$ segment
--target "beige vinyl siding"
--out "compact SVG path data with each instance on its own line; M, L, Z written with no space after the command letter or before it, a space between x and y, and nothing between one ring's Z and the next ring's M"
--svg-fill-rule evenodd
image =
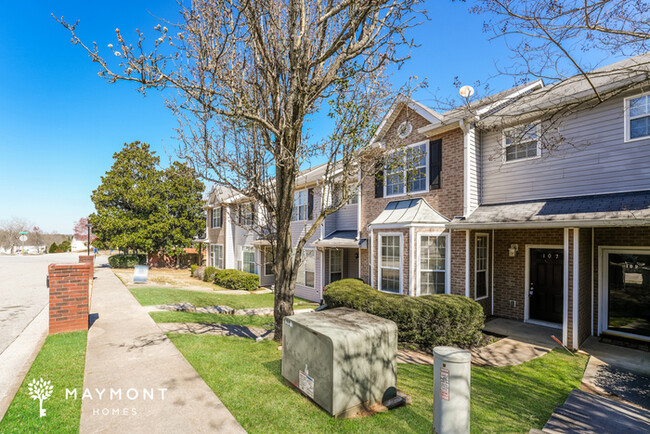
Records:
M592 109L583 111L563 121L561 132L571 144L563 144L551 153L543 149L541 158L504 164L500 153L495 150L502 146L501 133L495 132L484 133L482 152L482 203L487 204L509 202L522 200L642 190L650 188L650 138L624 143L624 98L619 96Z

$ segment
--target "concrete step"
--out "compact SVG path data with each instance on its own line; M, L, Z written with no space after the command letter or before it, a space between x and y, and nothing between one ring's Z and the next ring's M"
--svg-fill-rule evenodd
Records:
M544 432L555 433L644 433L650 432L650 411L642 409L578 390L573 390L563 405L556 408L551 417L543 429Z

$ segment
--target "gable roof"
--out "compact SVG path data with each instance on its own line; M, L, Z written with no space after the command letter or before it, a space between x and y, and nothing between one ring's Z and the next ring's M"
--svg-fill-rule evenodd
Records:
M400 94L395 100L388 111L384 116L370 142L371 145L377 142L379 138L381 138L392 125L403 107L407 107L422 117L429 122L433 124L441 123L443 116L439 113L431 109L407 96Z

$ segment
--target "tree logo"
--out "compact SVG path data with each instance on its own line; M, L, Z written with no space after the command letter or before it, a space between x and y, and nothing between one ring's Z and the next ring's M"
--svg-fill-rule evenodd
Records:
M38 381L34 378L28 385L28 389L29 395L33 400L39 399L40 417L46 416L46 409L43 408L43 401L47 399L51 396L53 390L53 386L51 385L51 381L44 381L41 377Z

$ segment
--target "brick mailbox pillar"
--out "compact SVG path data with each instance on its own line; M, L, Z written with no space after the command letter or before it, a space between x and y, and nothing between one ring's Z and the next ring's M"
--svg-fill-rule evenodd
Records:
M80 255L79 258L79 263L89 263L94 266L94 256L92 255Z
M50 264L48 270L49 300L49 334L82 330L88 330L89 298L89 283L93 276L93 268L91 263L81 263L77 264Z

